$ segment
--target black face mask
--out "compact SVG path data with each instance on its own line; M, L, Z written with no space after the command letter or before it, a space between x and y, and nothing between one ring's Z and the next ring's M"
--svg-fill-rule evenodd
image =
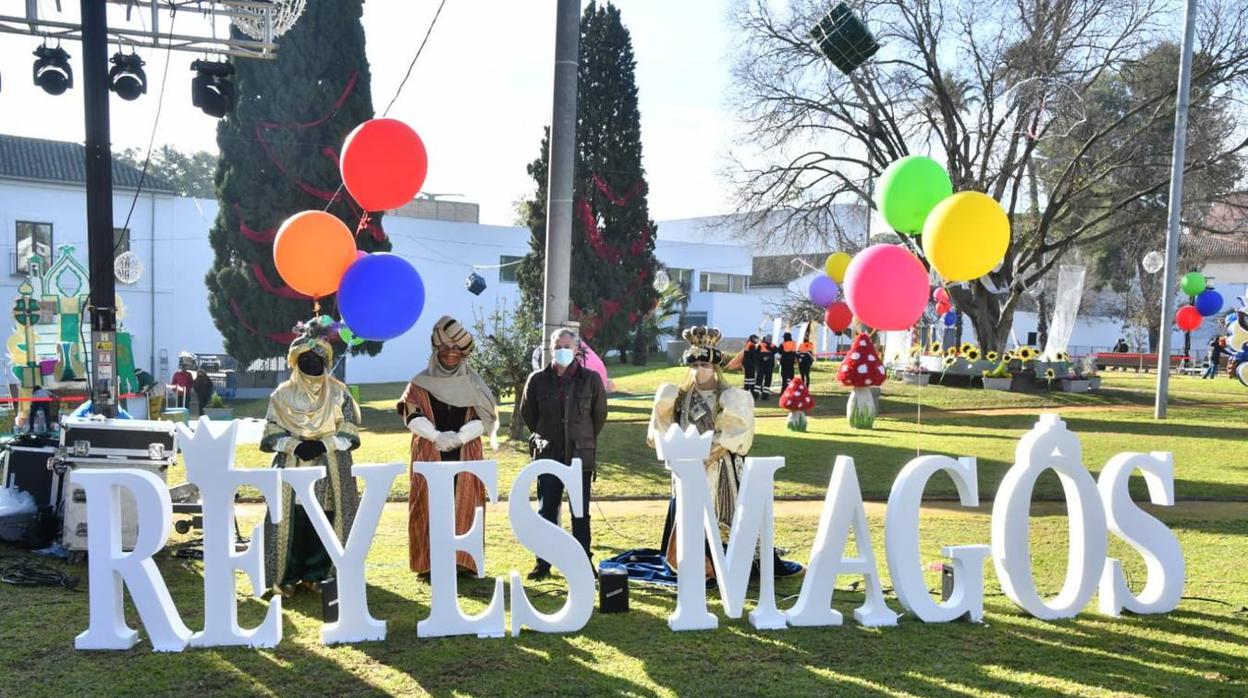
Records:
M309 351L300 355L297 360L297 366L300 372L308 376L315 377L323 375L325 366L324 361L321 357L313 352Z

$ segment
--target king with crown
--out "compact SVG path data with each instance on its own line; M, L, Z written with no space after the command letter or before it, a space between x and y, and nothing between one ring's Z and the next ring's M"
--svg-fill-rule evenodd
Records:
M729 385L724 379L721 368L725 357L718 347L722 333L716 328L692 327L684 330L682 337L690 344L681 360L690 370L680 384L662 384L657 389L646 441L651 448L674 423L683 430L693 425L700 433L713 433L711 452L704 464L711 498L723 541L727 542L734 514L744 460L753 442L755 425L753 396L746 391ZM676 561L676 502L674 496L670 501L660 547L669 562ZM774 569L777 577L801 574L804 569L800 563L785 561L776 556ZM706 577L713 577L713 567L708 557L706 564Z
M261 451L274 454L271 467L282 468L323 466L328 475L315 483L315 495L344 547L359 504L359 494L352 470L352 451L360 446L358 428L361 421L360 411L345 385L330 374L334 356L332 346L327 338L328 326L316 321L296 326L297 338L291 343L287 359L291 377L278 386L270 396L264 432L260 444ZM266 514L265 543L266 578L282 595L291 595L297 588L317 589L320 583L331 576L331 561L302 505L296 501L290 487L282 487L282 520L274 525Z

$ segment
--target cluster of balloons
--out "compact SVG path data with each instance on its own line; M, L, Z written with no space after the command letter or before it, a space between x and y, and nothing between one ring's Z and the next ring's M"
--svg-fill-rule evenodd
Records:
M1008 216L998 202L986 194L972 191L954 193L950 178L944 168L930 158L914 155L896 160L885 169L878 183L875 203L887 223L899 233L921 237L921 246L928 262L946 281L954 283L974 280L992 271L1003 259L1010 241L1010 226Z
M836 299L839 290L838 285L844 282L846 272L852 257L846 252L836 252L827 258L824 266L825 274L817 277L812 283L810 289L810 298L816 305L825 308L824 324L834 332L841 332L849 328L853 321L853 313L845 302Z
M317 300L336 293L343 322L338 324L339 336L353 347L367 340L384 341L401 335L413 326L423 311L425 291L420 275L405 259L390 253L368 254L357 249L353 234L341 220L325 211L309 210L292 215L281 226L274 241L274 262L280 276L291 289ZM347 137L339 164L345 188L366 211L390 210L406 204L418 193L427 173L427 157L422 141L410 127L394 119L374 119L361 124Z
M893 244L875 244L853 257L846 271L843 285L847 302L854 315L865 324L881 331L905 330L914 325L926 308L929 291L928 272L917 258L903 247Z
M1198 328L1206 317L1214 316L1222 310L1224 303L1222 295L1208 286L1208 280L1202 274L1193 271L1184 275L1180 282L1180 288L1183 293L1194 299L1192 303L1179 309L1176 315L1176 324L1182 331L1190 332Z

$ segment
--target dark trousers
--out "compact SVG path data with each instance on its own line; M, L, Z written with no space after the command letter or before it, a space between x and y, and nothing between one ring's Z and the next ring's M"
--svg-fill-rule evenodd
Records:
M781 361L781 392L787 389L789 382L794 378L795 372L794 362L790 361Z
M559 517L565 487L562 480L553 475L539 475L537 486L539 513L546 520L559 526ZM584 517L572 517L572 535L581 545L592 564L591 541L591 528L589 511L593 471L582 471L582 496ZM549 569L550 564L539 557L537 561L537 566Z
M743 362L744 384L744 388L747 392L754 393L755 391L756 370L755 361L749 360Z
M755 386L760 393L769 394L772 382L772 377L774 370L774 362L767 361L763 361L758 363L758 368L756 373Z

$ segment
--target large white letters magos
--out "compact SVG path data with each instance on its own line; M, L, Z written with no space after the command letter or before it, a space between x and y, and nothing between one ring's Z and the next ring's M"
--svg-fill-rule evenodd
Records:
M704 461L709 455L713 437L712 433L699 434L692 425L684 433L674 423L656 442L658 454L672 473L676 502L677 548L677 605L667 622L672 630L700 630L717 628L717 618L707 610L706 601L703 542L713 528L718 539L718 532L706 482Z
M281 520L281 471L274 469L238 469L233 467L238 423L231 421L219 437L211 433L209 420L202 416L194 433L184 425L178 425L179 447L184 457L188 480L199 489L202 504L204 567L204 629L191 637L191 646L236 646L275 647L282 637L281 596L276 594L271 600L264 620L256 629L244 630L239 626L235 590L235 569L248 575L254 597L260 598L267 588L264 566L264 522L253 527L249 547L239 554L234 551L234 494L241 485L252 485L264 495L273 523Z
M472 525L464 535L455 534L454 506L454 478L461 472L468 472L482 481L491 502L497 499L497 461L429 462L415 461L412 465L413 472L425 476L428 485L429 507L430 584L431 590L430 617L417 623L417 637L428 637L473 634L483 637L503 637L505 630L503 579L497 577L491 602L485 611L475 616L466 616L458 606L455 555L461 549L475 560L478 570L484 571L484 509L476 506Z
M325 466L286 468L281 470L282 481L291 486L333 563L336 573L339 613L337 621L322 626L322 642L329 644L385 640L386 623L372 617L368 609L365 579L365 560L374 537L390 486L395 477L406 470L404 463L353 465L352 473L365 481L364 493L344 547L339 541L314 492L315 481L327 475Z
M1016 463L1006 474L998 490L992 511L992 552L997 573L1005 595L1032 615L1044 621L1073 617L1085 607L1096 589L1097 581L1104 564L1107 546L1107 531L1104 510L1095 482L1082 463L1080 441L1055 414L1043 414L1033 429L1023 436L1016 450ZM1059 476L1067 502L1069 517L1069 554L1067 575L1061 591L1050 604L1039 596L1034 583L1029 546L1029 511L1034 484L1041 473L1051 467Z
M126 624L123 605L123 587L127 587L155 651L182 651L190 640L191 632L181 620L152 556L163 548L172 527L172 506L167 485L152 473L138 469L94 470L83 469L71 471L71 482L82 487L87 500L89 580L89 628L74 639L76 649L129 649L137 643L137 632ZM121 529L121 488L127 488L134 497L138 524L137 540L131 552L122 552Z
M885 535L886 555L891 579L900 603L924 622L946 622L965 616L974 622L983 621L983 564L990 551L987 545L967 545L942 548L942 554L953 560L955 586L950 600L942 605L931 598L923 577L919 540L919 523L923 491L929 479L940 470L948 473L955 483L962 506L975 508L979 505L975 458L955 459L946 456L929 455L916 458L905 466L894 481L887 504Z
M797 602L786 614L790 625L807 627L837 625L842 624L842 614L830 607L837 576L841 574L863 574L865 599L863 605L854 611L855 620L865 626L887 626L897 624L897 615L885 603L853 458L837 456L823 507L810 561ZM857 556L853 558L841 557L852 528Z
M556 633L573 632L584 627L592 615L594 603L594 582L592 566L580 544L563 528L542 518L529 502L529 493L539 476L544 475L561 478L567 492L574 517L580 517L589 503L582 500L582 468L580 459L574 459L570 466L547 458L532 463L519 473L511 488L508 506L511 527L518 542L563 572L568 584L568 597L561 611L549 614L538 613L525 595L520 572L512 570L511 577L512 636L518 636L525 625L538 632Z
M1130 497L1128 486L1133 471L1138 469L1144 476L1152 504L1174 506L1173 458L1171 453L1156 452L1151 454L1137 453L1118 454L1109 460L1099 476L1098 486L1106 511L1109 531L1135 548L1144 557L1148 579L1139 597L1132 595L1127 585L1121 561L1113 558L1106 559L1099 587L1099 610L1106 615L1118 616L1123 609L1139 614L1162 614L1173 610L1180 602L1185 580L1185 562L1177 538L1167 526L1141 509Z

